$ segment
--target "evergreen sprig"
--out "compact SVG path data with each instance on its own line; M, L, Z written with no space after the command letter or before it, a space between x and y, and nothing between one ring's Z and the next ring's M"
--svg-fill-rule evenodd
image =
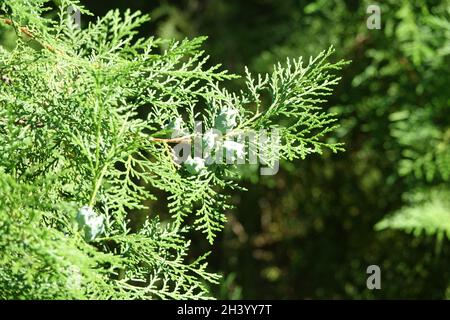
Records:
M203 121L206 130L217 127L219 122L230 127L220 141L239 136L251 130L280 129L278 152L269 152L265 163L272 163L277 158L292 159L321 151L325 147L337 152L342 146L322 141L323 136L335 128L333 116L321 110L320 104L339 79L333 74L344 64L327 62L332 50L324 51L304 65L301 60L288 60L285 65L277 65L271 75L252 76L247 70L247 92L231 93L223 88L222 82L237 78L216 66L207 67L207 57L200 48L204 38L176 41L152 38L137 38L137 29L148 20L148 16L137 13L111 11L81 30L67 21L66 13L70 6L90 15L77 1L62 0L57 19L45 18L47 1L6 0L0 6L2 29L12 28L17 34L16 47L10 51L0 47L0 211L0 298L81 298L116 299L154 298L186 299L209 298L207 283L217 283L219 276L207 272L206 254L190 263L188 230L201 230L211 243L226 221L224 211L230 207L223 189L240 187L230 178L237 176L232 166L221 164L198 168L182 166L173 159L174 142L187 142L198 137L195 131L197 121ZM166 201L173 220L160 222L156 211L148 213L148 201ZM146 211L145 223L137 227L130 224L130 218ZM175 130L176 124L182 125L180 137L170 136ZM154 189L166 192L166 200L156 196ZM186 221L189 216L194 217L193 226ZM260 150L274 144L257 145Z

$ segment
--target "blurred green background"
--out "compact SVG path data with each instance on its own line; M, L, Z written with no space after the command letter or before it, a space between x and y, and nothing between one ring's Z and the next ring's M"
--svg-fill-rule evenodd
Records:
M334 1L266 0L205 0L161 1L83 0L84 4L98 16L113 8L140 10L152 16L153 22L142 30L142 35L179 38L208 35L205 50L211 57L210 64L220 63L233 72L242 74L246 65L254 72L269 72L274 62L290 57L314 55L332 45L336 48L335 59L352 60L341 74L342 80L324 108L337 114L341 126L330 139L345 143L346 153L317 155L282 166L280 172L274 177L249 176L244 183L249 192L233 194L236 209L228 213L229 222L212 249L201 236L193 242L194 251L212 250L210 269L225 275L221 286L211 288L216 297L228 299L289 298L450 298L450 187L450 4L449 0L408 1L404 0L370 1L338 0ZM380 265L382 274L382 290L368 290L366 286L366 268L371 264ZM366 22L368 17L367 6L377 4L381 9L381 29L368 29ZM82 17L84 24L90 18ZM234 86L239 89L239 80Z

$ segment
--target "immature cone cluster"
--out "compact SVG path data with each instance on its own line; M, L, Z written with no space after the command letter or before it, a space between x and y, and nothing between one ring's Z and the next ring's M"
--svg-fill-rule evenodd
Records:
M184 164L187 171L192 174L198 174L202 172L206 167L205 166L205 160L199 157L194 157L193 159L190 155L185 162Z
M221 160L225 152L227 163L233 162L241 158L245 157L245 146L240 143L232 141L221 141L220 135L228 132L236 127L237 123L238 110L230 107L222 108L214 120L214 130L212 129L207 130L202 136L202 149L203 147L202 157L196 156L195 157L189 156L187 158L184 162L184 167L190 174L195 175L202 173L206 170L206 166L213 163L216 158ZM169 123L165 128L173 131L172 135L179 133L183 130L184 124L182 118L176 118Z
M11 79L7 76L6 75L2 75L0 78L1 80L7 84L10 84L11 83Z
M216 117L214 123L214 127L218 130L223 133L225 133L229 130L233 129L237 124L237 120L238 110L237 110L233 108L226 107L228 108L223 108L220 112Z
M224 134L236 127L237 123L238 109L227 107L222 109L215 119L215 128ZM245 147L243 144L236 142L227 140L223 141L217 149L222 152L219 156L223 156L223 151L224 149L227 161L233 162L240 158L243 158L245 155Z
M84 232L84 237L86 241L92 241L99 235L104 231L104 220L103 216L97 215L91 207L87 206L83 206L78 212L76 218L78 225L79 229Z

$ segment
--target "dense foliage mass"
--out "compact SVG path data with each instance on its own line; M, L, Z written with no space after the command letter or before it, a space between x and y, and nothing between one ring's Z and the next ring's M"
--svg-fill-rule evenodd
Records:
M74 1L2 0L0 30L0 165L0 298L60 297L99 298L153 297L170 298L209 297L208 291L221 298L450 298L450 202L450 111L450 12L448 0L389 0L376 2L365 0L267 0L81 1L94 15L82 11L82 30L66 28L66 10ZM338 115L340 127L313 141L335 146L343 141L346 151L335 155L330 152L282 163L276 176L261 176L255 166L206 166L200 159L193 159L181 167L171 161L168 142L149 143L147 137L167 139L167 130L184 129L191 132L200 117L208 128L241 125L257 111L252 88L260 88L262 111L270 106L271 96L266 89L275 78L282 79L286 63L265 83L264 73L273 74L274 64L287 58L315 56L332 45L337 51L309 74L329 70L325 61L352 60L336 75L343 77L319 115L326 122L331 112ZM375 264L382 268L382 290L366 289L366 267ZM380 5L381 29L367 29L368 5ZM263 75L261 84L257 75L238 79L215 68L218 63L234 73L245 74L244 66ZM299 115L272 114L271 123L287 128ZM149 13L154 22L142 25L148 17L107 12L114 7L124 14L127 7ZM210 250L208 269L195 259ZM246 128L266 127L268 122L247 122ZM301 78L302 88L320 78ZM224 223L225 204L236 206L226 213L228 223ZM333 123L323 123L320 133L334 127ZM45 12L36 8L45 3L53 8ZM200 45L212 56L205 61ZM300 130L288 134L298 139ZM225 108L238 105L240 112ZM238 185L249 190L244 193L237 189Z
M200 236L211 244L226 222L225 210L231 206L227 190L239 190L239 177L246 174L236 162L207 161L210 156L219 156L222 150L233 159L250 157L245 147L254 144L261 164L271 169L279 159L292 160L329 150L335 152L342 149L342 145L325 137L336 128L334 116L319 108L338 81L337 75L344 62L329 62L333 49L326 50L306 60L289 58L278 64L268 73L253 75L246 69L242 81L244 88L236 93L226 88L227 81L237 78L215 65L207 65L208 58L200 48L205 38L177 40L138 36L138 31L149 17L138 12L112 10L80 28L71 13L79 11L85 18L92 14L77 1L67 0L58 1L58 7L46 0L7 0L0 3L0 30L4 42L0 51L0 299L20 298L138 299L153 298L210 298L209 285L219 282L220 275L208 271L205 254L192 253L190 238ZM173 152L180 144L194 147L198 142L215 147L209 155L203 154L179 162ZM236 139L254 131L259 139L249 142ZM196 130L200 120L206 134ZM266 131L277 132L277 136L265 136Z

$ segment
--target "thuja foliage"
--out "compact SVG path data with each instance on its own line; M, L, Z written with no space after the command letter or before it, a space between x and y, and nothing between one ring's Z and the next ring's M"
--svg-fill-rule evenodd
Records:
M230 228L226 236L236 241L223 241L220 258L211 267L236 273L221 293L225 298L241 292L244 298L274 297L307 298L450 298L449 250L448 225L449 218L448 135L450 120L449 0L388 0L375 2L370 0L302 1L292 0L238 1L222 0L203 2L192 0L167 4L154 15L160 20L159 34L176 36L208 33L212 36L205 45L215 61L219 61L236 72L243 64L261 72L269 71L273 63L288 56L308 55L331 43L337 48L335 56L353 60L352 64L345 68L342 81L324 108L339 114L341 126L336 132L336 139L345 142L346 152L337 156L312 157L283 167L275 182L263 180L238 200L241 204L233 213L236 223L242 229ZM367 290L365 269L372 264L378 264L382 271L382 290ZM366 11L371 4L380 6L381 29L368 29L366 22L371 13ZM260 205L253 206L256 198Z
M413 85L416 101L410 101L388 116L391 123L390 133L402 147L402 158L398 164L399 174L412 186L404 195L405 205L402 209L378 223L376 227L380 230L390 228L403 230L417 235L424 234L436 237L439 248L444 237L450 239L450 204L449 200L450 188L450 127L448 86L450 79L448 64L450 60L450 10L447 3L429 10L424 2L414 6L405 1L399 11L399 15L403 20L397 29L396 37L400 43L399 49L410 62L408 67L411 71L409 78ZM395 70L393 66L387 66L386 73ZM421 79L421 83L417 84L416 76ZM424 14L417 14L421 9Z
M0 298L146 299L151 298L174 299L209 298L208 286L221 278L207 270L206 256L191 257L189 231L200 231L211 244L226 222L225 210L231 206L223 190L240 189L235 165L200 166L191 158L187 164L176 163L173 154L174 143L196 137L196 121L202 121L205 130L226 125L228 130L222 141L249 131L280 129L278 155L282 159L302 158L312 153L321 153L323 149L341 150L341 145L324 142L323 136L335 128L335 117L320 110L320 104L339 79L335 74L344 63L328 63L332 48L305 62L300 58L276 65L271 74L252 75L248 70L244 79L248 90L235 93L226 90L224 83L238 77L221 70L220 66L206 67L207 58L200 47L205 38L177 41L155 38L136 38L138 28L149 20L147 16L139 13L112 11L83 28L78 28L67 16L68 8L77 9L84 15L91 14L76 1L63 0L54 15L47 1L11 0L1 2L0 20L2 33L13 30L16 35L14 46L0 51ZM158 212L149 211L148 204L153 201L166 204L172 218L160 221ZM134 215L144 215L143 224L130 225ZM276 159L270 156L265 161L269 164ZM182 133L173 139L174 130Z

